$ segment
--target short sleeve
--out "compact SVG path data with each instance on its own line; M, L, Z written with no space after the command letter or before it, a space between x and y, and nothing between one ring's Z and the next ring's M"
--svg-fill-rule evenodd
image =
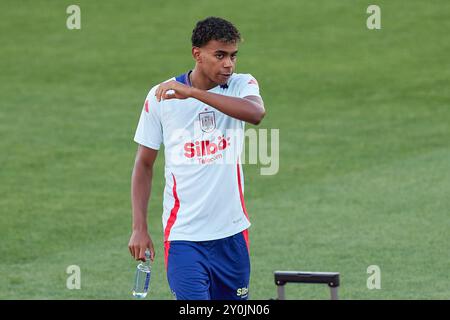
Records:
M240 88L239 93L239 97L242 98L248 96L257 96L261 97L260 94L259 89L259 85L256 79L250 74L244 74L242 78L241 82L239 86Z
M160 105L154 96L154 90L152 89L147 96L145 101L134 137L134 141L142 145L155 150L159 150L161 143L163 143L163 135L161 119Z

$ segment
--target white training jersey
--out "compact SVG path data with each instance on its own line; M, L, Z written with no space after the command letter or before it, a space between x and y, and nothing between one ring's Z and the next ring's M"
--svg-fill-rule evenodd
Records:
M202 241L225 238L247 229L250 225L244 202L244 178L239 158L243 147L245 122L231 117L212 107L194 98L156 101L155 92L158 86L151 89L146 98L134 138L137 143L152 149L159 150L161 144L164 144L165 164L165 186L162 218L165 241L179 240ZM227 85L218 85L207 92L236 97L260 96L257 80L249 74L235 74L228 79ZM189 85L189 72L170 79Z

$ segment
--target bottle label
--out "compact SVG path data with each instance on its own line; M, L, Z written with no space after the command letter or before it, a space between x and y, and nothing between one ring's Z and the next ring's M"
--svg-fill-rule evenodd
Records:
M150 272L146 273L146 276L144 289L145 293L148 289L150 280Z

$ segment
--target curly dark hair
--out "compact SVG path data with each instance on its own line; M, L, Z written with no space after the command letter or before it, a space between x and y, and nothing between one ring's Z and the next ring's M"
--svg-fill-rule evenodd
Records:
M201 47L207 44L211 40L216 40L228 43L235 43L241 41L241 37L239 32L235 26L230 22L224 19L217 17L209 17L203 20L198 21L192 33L191 41L193 46L197 47Z

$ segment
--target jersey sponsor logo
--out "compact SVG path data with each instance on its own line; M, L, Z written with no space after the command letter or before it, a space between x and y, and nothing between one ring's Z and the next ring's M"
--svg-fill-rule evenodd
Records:
M184 148L185 153L184 154L187 158L202 157L215 155L217 153L226 149L230 144L230 138L225 138L225 136L218 136L218 143L213 142L209 140L205 140L190 142L185 143Z
M203 112L199 114L199 118L201 130L207 133L209 133L213 131L216 127L216 125L215 116L213 111L208 111L210 112Z
M249 289L247 288L249 287L242 287L244 288L239 288L237 289L237 293L236 293L238 297L245 298L248 296Z

